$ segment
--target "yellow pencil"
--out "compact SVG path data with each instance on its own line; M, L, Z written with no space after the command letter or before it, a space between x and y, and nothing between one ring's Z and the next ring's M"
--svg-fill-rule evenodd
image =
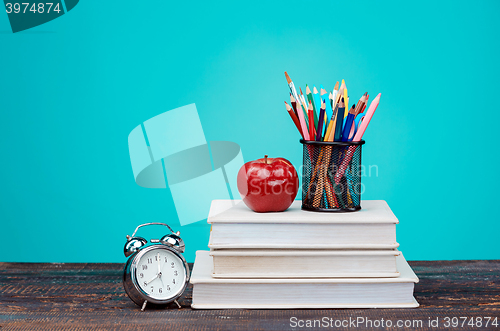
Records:
M328 128L327 135L325 135L325 141L333 141L336 123L336 117L338 110L338 104L340 100L343 95L343 87L341 87L338 92L337 95L336 99L334 102L334 106L333 115Z
M330 134L335 131L335 125L336 117L338 109L338 103L335 99L334 101L333 111L332 114L332 118L331 118L326 132L324 141L328 141L333 141L333 135ZM330 137L332 137L332 139L330 140Z
M332 140L329 140L330 134L331 133L334 121L334 116L332 116L332 118L329 123L326 133L324 137L324 141L330 141Z
M324 137L324 141L330 141L332 140L329 140L330 134L334 128L336 115L337 109L337 104L334 99L333 102L333 109L332 116L329 123Z
M344 90L344 96L345 106L347 110L348 108L347 108L348 106L348 92L346 87ZM349 111L346 111L344 115L344 119L347 116L348 112Z

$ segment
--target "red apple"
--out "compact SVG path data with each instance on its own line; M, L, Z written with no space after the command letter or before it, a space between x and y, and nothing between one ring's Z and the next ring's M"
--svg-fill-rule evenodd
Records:
M245 204L251 209L256 212L279 212L287 210L294 200L297 194L299 186L299 181L297 173L291 162L283 158L268 158L266 154L265 158L245 163L240 169L238 173L237 180L238 189Z

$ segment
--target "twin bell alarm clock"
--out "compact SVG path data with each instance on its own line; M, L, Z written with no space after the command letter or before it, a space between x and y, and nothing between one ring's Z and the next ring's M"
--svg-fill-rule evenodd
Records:
M190 274L188 265L182 254L185 249L185 245L183 241L179 236L180 232L175 233L166 223L146 223L138 226L135 230L131 237L127 235L127 241L124 247L124 255L129 258L124 268L123 283L124 289L131 300L138 305L142 307L141 310L144 311L148 303L156 305L166 305L170 303L175 302L179 308L181 307L177 300L183 293L188 283ZM145 239L136 235L139 228L151 225L162 225L167 227L171 233L163 236L161 239L151 239L149 242Z

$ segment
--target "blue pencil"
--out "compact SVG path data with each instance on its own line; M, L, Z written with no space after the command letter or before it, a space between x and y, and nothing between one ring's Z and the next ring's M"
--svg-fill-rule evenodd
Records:
M366 115L363 113L361 113L359 114L355 117L355 130L357 131L362 118Z
M355 105L353 105L346 118L346 119L343 130L342 137L342 141L344 142L348 141L349 137L353 124L353 122L355 114Z
M331 104L329 98L328 92L324 89L322 85L321 84L320 94L321 98L325 103L326 106L325 110L327 117L326 115L325 123L328 123L331 118L333 114L333 112Z
M341 141L342 135L342 131L345 108L344 99L342 96L340 103L339 101L337 116L336 117L336 123L334 137L334 141Z

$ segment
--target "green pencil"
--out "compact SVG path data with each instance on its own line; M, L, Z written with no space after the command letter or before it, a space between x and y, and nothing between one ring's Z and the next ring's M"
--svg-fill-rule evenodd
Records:
M307 84L306 85L306 92L307 98L310 103L312 103L313 108L314 122L316 124L314 124L317 129L318 125L318 117L312 93Z

